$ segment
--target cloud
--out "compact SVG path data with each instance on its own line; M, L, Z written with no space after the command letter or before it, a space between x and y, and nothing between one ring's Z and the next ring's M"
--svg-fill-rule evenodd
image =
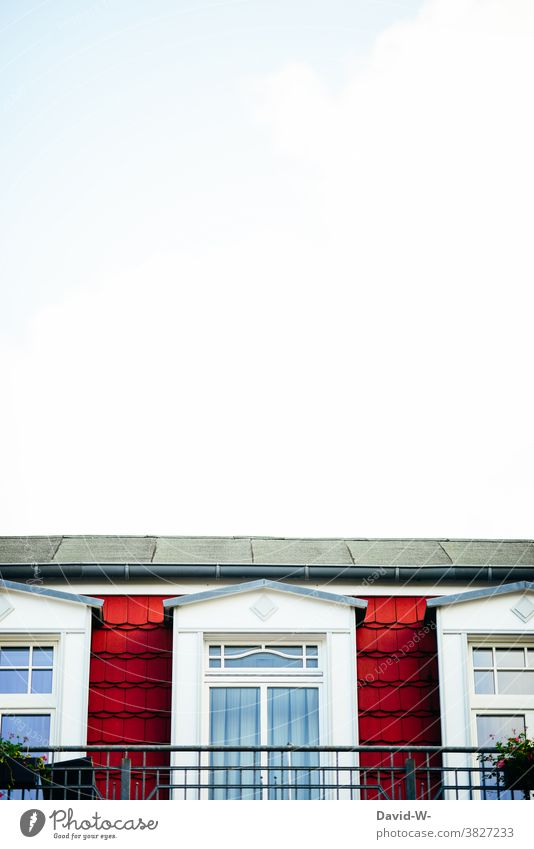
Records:
M128 532L516 536L531 534L534 458L531 389L532 220L534 127L530 106L534 61L534 10L529 0L433 0L415 19L384 32L369 55L353 61L343 86L332 90L313 68L295 64L258 83L255 119L273 150L258 166L267 168L280 201L258 197L250 225L207 247L155 256L87 287L39 314L21 343L4 353L11 382L5 394L3 532Z

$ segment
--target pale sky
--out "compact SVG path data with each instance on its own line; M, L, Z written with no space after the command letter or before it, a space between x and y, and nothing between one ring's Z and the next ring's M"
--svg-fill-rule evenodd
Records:
M532 537L534 508L533 300L534 244L534 3L530 0L149 0L0 0L1 299L0 534L110 533L207 535Z

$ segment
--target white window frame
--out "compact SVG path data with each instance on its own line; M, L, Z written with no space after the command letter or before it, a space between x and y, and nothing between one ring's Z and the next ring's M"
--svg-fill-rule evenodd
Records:
M214 644L237 645L248 643L274 643L272 634L249 635L251 639L215 639L205 636L205 660L202 715L205 719L202 734L203 740L207 743L210 739L210 689L214 687L260 688L260 725L261 745L268 745L268 721L267 714L268 708L267 691L269 687L289 687L318 688L319 720L319 737L321 746L328 729L327 701L325 697L326 677L321 664L324 660L324 640L319 638L296 640L294 635L277 634L276 642L285 645L300 645L309 644L318 645L319 668L299 669L278 667L268 668L214 669L209 667L209 646Z

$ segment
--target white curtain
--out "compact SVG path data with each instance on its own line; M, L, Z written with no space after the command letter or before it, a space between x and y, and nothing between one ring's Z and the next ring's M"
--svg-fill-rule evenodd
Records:
M260 746L260 688L249 688L230 687L226 688L210 688L210 740L211 744L245 746ZM259 754L252 752L227 752L211 754L211 765L214 769L210 773L210 799L261 799L259 761ZM246 785L259 785L250 787Z
M295 746L312 745L319 745L319 714L318 689L306 687L268 687L268 699L269 745L282 746L290 744ZM319 753L310 752L278 753L274 752L269 755L270 772L269 777L269 799L319 799ZM292 785L279 789L280 785Z

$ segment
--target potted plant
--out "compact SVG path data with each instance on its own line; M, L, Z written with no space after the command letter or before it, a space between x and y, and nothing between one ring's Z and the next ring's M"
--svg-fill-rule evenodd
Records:
M0 788L9 791L13 789L24 789L35 788L49 781L49 768L46 763L46 756L31 756L24 747L28 742L28 737L21 740L10 735L10 739L0 739Z
M534 739L527 737L526 731L510 737L505 741L498 741L495 745L498 751L496 755L484 755L483 759L495 767L491 775L497 777L497 781L501 782L507 790L522 792L525 799L531 799L531 793L534 789Z

